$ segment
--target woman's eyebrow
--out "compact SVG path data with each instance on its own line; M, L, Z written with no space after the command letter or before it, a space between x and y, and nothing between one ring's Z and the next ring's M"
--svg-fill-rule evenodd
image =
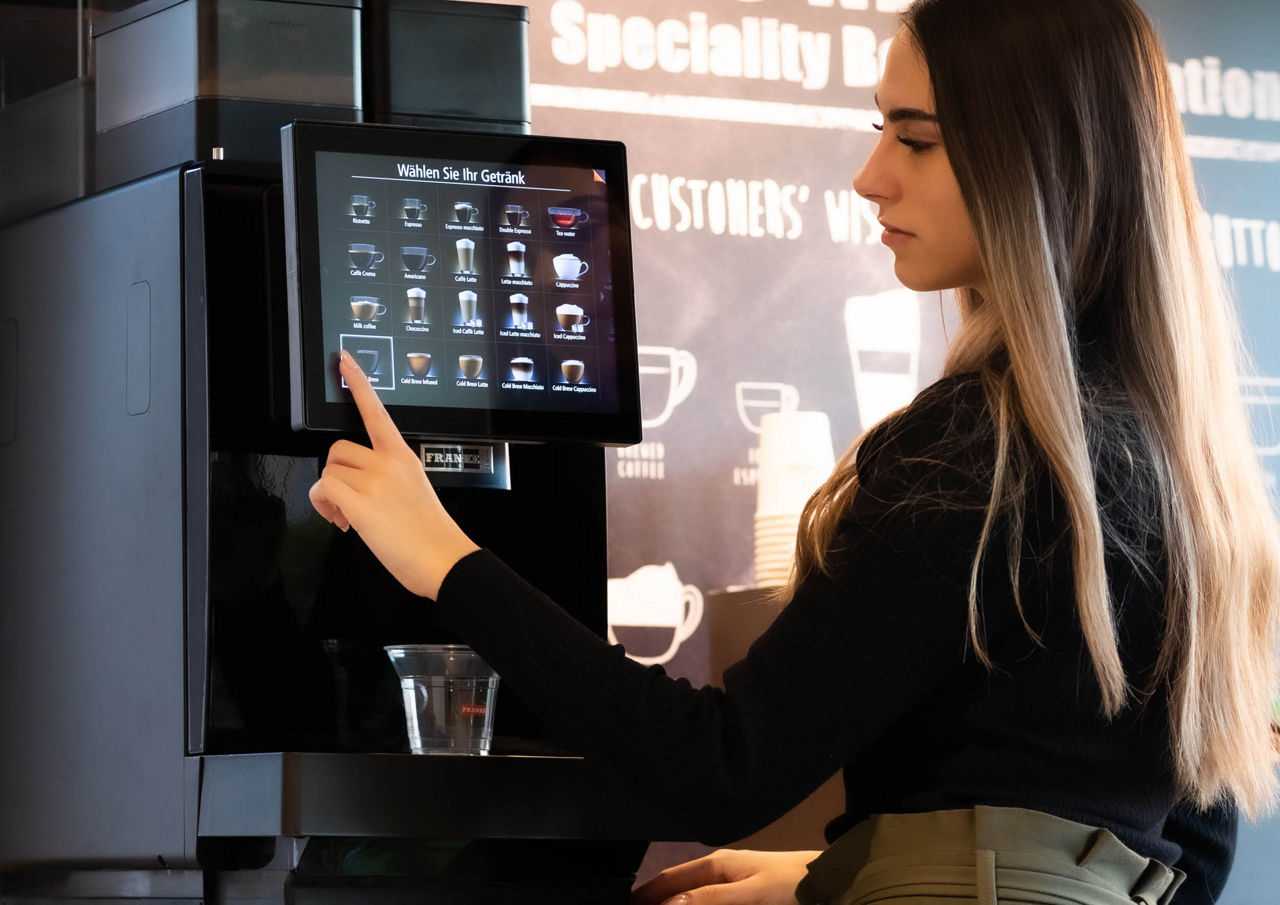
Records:
M892 109L884 114L886 121L891 122L911 121L938 122L937 115L918 108L901 107ZM878 94L874 100L879 108Z

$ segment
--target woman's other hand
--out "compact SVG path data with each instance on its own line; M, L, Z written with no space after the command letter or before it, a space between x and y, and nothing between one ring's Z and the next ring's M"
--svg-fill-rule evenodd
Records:
M341 352L340 371L355 400L371 442L371 449L344 439L333 444L321 476L310 490L310 500L320 515L343 530L353 527L380 562L411 592L434 599L447 572L460 558L477 549L444 509L425 474L421 461L405 442L362 370L347 351Z
M819 851L768 852L722 849L701 858L666 869L633 891L630 905L767 905L796 905L795 889L806 873L806 866L820 855Z

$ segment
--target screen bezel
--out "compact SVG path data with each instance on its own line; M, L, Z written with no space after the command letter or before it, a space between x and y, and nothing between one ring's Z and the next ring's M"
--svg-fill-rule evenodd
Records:
M569 412L480 407L470 408L385 404L400 431L413 436L632 445L641 439L638 361L625 149L620 142L532 135L435 130L416 127L296 121L282 130L289 307L290 419L294 430L358 431L363 427L355 402L329 402L325 395L326 373L337 372L337 354L325 351L321 307L302 300L321 298L320 224L318 206L317 153L325 152L470 160L504 164L585 168L606 172L607 232L612 279L617 410L613 412Z

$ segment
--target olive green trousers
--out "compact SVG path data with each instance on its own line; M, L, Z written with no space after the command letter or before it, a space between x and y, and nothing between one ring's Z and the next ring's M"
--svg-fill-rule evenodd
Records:
M1168 905L1185 875L1131 850L1109 831L1031 810L980 806L971 809L913 814L877 814L853 827L808 866L808 873L795 892L800 905L941 905L1025 903L1039 905Z

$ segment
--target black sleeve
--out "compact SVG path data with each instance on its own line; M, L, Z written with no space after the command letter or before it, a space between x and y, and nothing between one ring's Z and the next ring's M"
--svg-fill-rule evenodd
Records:
M983 514L973 509L915 508L905 503L904 491L930 481L936 493L974 496L969 465L939 473L935 459L923 454L953 414L945 404L919 405L899 419L892 434L864 443L858 470L866 478L845 519L835 577L812 574L744 660L726 670L724 691L669 678L660 667L641 667L580 624L487 551L477 551L456 564L442 584L435 619L470 643L533 710L578 752L610 766L642 796L696 838L713 845L743 837L781 815L845 764L890 722L943 680L964 659L967 618L966 596L970 566Z
M1234 806L1222 803L1202 812L1187 805L1179 805L1169 816L1162 835L1182 848L1182 855L1174 866L1187 874L1186 879L1173 898L1173 905L1213 905L1219 898L1224 888L1233 862L1238 828L1238 815Z

